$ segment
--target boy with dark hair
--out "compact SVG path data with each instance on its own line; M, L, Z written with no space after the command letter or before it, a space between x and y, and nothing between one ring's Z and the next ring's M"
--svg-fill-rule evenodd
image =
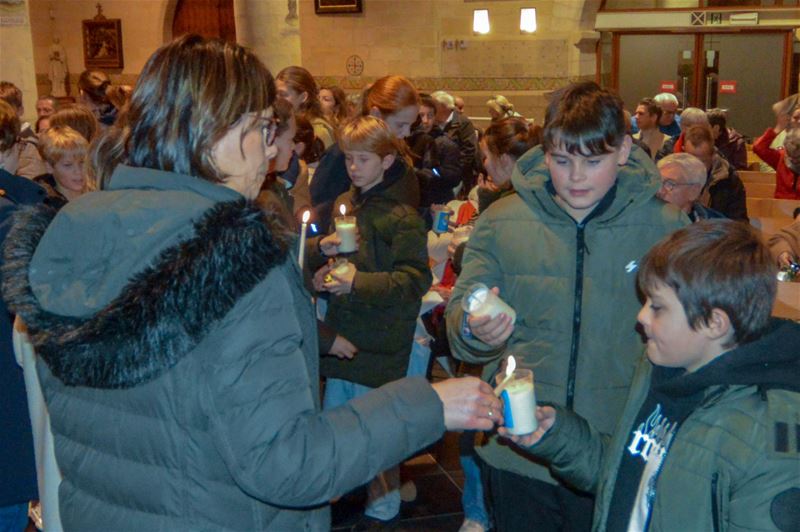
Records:
M447 327L452 351L458 359L485 365L484 378L490 382L507 354L514 354L519 368L535 368L537 395L541 400L560 402L609 432L614 428L626 399L637 358L635 351L640 341L634 325L638 305L633 288L638 261L657 240L689 222L677 209L655 198L661 179L650 158L626 136L621 99L588 81L567 87L549 107L543 146L534 148L519 159L511 180L517 193L498 200L480 217L466 247L462 270L447 309ZM545 467L493 437L477 452L483 462L488 499L498 530L587 530L591 524L592 499L555 480ZM467 316L460 307L465 291L476 281L498 289L500 296L517 311L516 323L503 313L492 319Z
M665 238L646 255L638 274L638 286L645 300L638 317L647 339L647 357L641 361L620 423L612 437L605 436L582 417L557 406L538 407L539 429L529 436L512 438L536 456L547 461L554 472L577 487L596 493L595 530L796 530L800 521L800 456L796 432L800 407L800 324L769 318L776 294L776 267L757 231L748 225L720 219L700 221Z

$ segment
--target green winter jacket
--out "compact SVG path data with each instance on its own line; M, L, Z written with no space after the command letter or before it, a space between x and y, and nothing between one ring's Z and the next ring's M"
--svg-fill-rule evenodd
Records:
M800 324L775 319L769 333L759 339L724 354L694 373L681 375L659 386L673 397L703 392L702 402L680 425L664 460L657 480L648 531L707 531L797 530L800 525L800 401ZM540 442L528 450L551 463L554 473L576 487L596 494L593 530L605 530L618 471L624 450L628 446L636 417L649 391L652 365L645 357L639 366L626 407L612 438L605 436L580 417L558 408L555 424Z
M350 260L358 268L350 294L330 297L325 322L358 348L358 354L351 360L343 360L333 357L322 357L321 372L323 376L349 380L372 388L406 376L421 299L430 286L432 280L427 257L427 237L423 221L412 206L417 190L413 185L416 181L416 175L404 165L396 165L400 171L386 173L383 182L362 194L354 187L337 199L335 205L345 204L349 213L356 216L360 239L358 251ZM319 248L311 242L310 266L320 265Z
M67 205L56 215L36 211L18 220L6 244L3 293L11 308L25 320L40 359L38 370L52 423L56 458L64 479L59 488L60 514L65 530L147 531L154 530L329 530L330 518L327 503L439 438L444 430L442 404L425 379L404 379L330 411L320 412L317 337L310 295L303 288L296 263L279 223L231 189L196 178L153 170L120 166L113 174L108 190L87 194Z
M624 405L642 345L635 327L639 304L634 286L638 262L654 243L689 221L682 213L654 196L661 183L655 165L640 148L634 146L628 163L620 169L610 205L579 225L554 202L542 148L536 147L519 159L511 180L517 193L495 202L479 219L466 248L462 270L447 308L447 329L452 351L457 358L472 363L485 364L484 377L489 382L503 357L513 353L520 367L534 369L536 395L540 400L565 404L603 430L612 431ZM462 295L475 281L500 288L500 296L518 312L514 332L504 346L495 348L463 334L465 320L461 305ZM554 483L546 469L492 437L478 452L491 466Z

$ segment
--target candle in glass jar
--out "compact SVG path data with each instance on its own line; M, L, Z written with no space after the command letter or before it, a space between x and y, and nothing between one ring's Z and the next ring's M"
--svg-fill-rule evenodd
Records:
M502 313L508 315L511 319L512 325L516 319L516 311L506 303L485 285L482 283L475 283L465 294L462 300L462 306L463 310L473 316L478 317L487 316L493 318Z
M357 251L357 240L356 235L357 231L356 216L345 216L346 209L344 205L340 205L340 210L341 216L334 218L336 233L341 242L338 247L338 253L351 253Z

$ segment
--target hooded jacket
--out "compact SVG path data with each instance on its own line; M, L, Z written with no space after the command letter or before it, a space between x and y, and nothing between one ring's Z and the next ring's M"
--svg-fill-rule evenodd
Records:
M441 402L423 379L406 379L332 411L319 412L318 353L313 310L280 225L233 190L196 178L155 170L119 166L106 191L83 195L57 213L36 211L18 219L5 249L4 294L11 308L23 317L40 358L38 370L51 417L57 460L64 477L59 490L61 519L66 530L327 530L331 526L326 503L440 437L444 429Z
M537 399L565 404L607 431L613 430L623 407L641 348L641 340L635 329L639 305L635 289L636 265L650 247L670 232L688 223L688 218L676 208L654 197L661 180L651 159L635 146L628 161L618 172L616 185L585 222L578 224L555 202L544 152L538 146L520 157L511 179L516 193L496 201L479 218L465 250L463 268L447 308L447 327L451 348L457 359L484 365L484 379L490 382L502 358L513 353L519 367L533 369ZM515 309L518 317L511 336L504 345L494 348L464 333L465 316L460 304L465 290L477 282L499 287L499 296ZM554 483L546 469L493 438L478 452L491 466Z
M427 237L423 222L411 204L415 199L416 176L410 172L391 172L385 172L384 181L362 194L355 186L338 198L336 203L346 205L348 213L356 217L360 239L358 251L350 260L357 268L351 294L330 297L325 322L358 348L358 354L351 360L340 360L334 357L324 357L321 361L321 372L324 376L348 380L371 387L375 387L406 376L421 299L432 283L427 254ZM320 264L321 256L316 252L310 259L309 265ZM318 250L317 246L311 245L311 250Z
M658 475L649 523L649 531L709 530L718 531L745 530L796 530L800 519L800 442L797 437L800 402L800 325L785 320L774 320L765 336L722 355L693 373L684 373L661 384L660 390L673 397L702 396L699 405L679 426ZM558 408L555 425L529 451L551 463L556 474L578 488L596 493L593 530L604 530L620 461L636 416L649 391L653 366L645 357L638 369L625 410L613 437L602 436L600 431L574 414Z
M335 199L348 191L351 185L347 170L345 155L338 144L333 144L325 151L314 174L309 187L312 206L315 210L321 233L333 232L332 218L336 216L336 210ZM398 157L390 168L386 171L386 175L398 176L404 173L414 174L413 169L408 167L402 157ZM409 202L414 208L419 207L420 195L418 182L409 182Z

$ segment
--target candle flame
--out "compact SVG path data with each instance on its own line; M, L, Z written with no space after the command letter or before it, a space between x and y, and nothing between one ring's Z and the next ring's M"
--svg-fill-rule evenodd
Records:
M506 376L506 377L510 377L512 375L516 368L516 363L515 359L513 355L510 355L508 358L505 372Z
M346 212L346 208L344 204L340 204L339 210L342 216L345 216Z
M303 213L302 218L302 223L304 224L308 222L310 218L310 214L311 214L309 210L307 210Z

